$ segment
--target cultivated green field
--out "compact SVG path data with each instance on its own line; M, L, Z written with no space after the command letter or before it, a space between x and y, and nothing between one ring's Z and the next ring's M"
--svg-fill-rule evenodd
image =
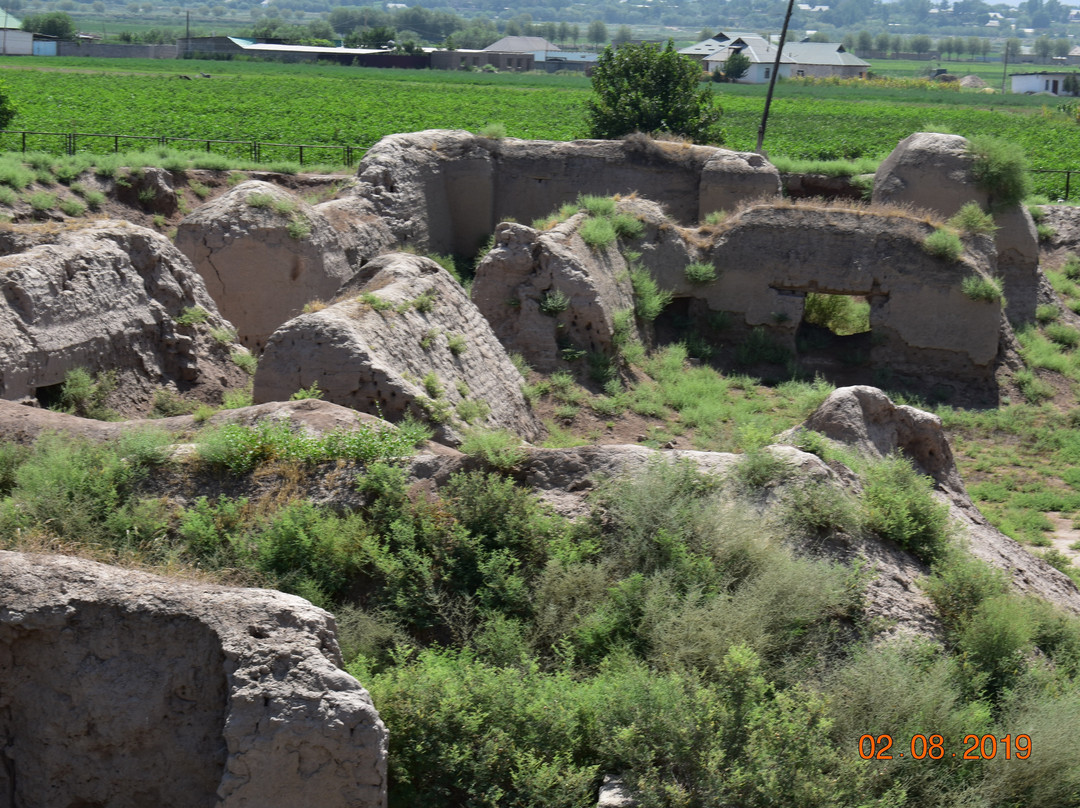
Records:
M0 65L20 111L11 129L53 132L112 133L183 138L368 146L389 133L434 128L480 129L488 123L502 122L512 137L565 140L585 136L589 83L583 76L501 75L225 62L117 60L36 60L7 58ZM992 134L1018 144L1035 169L1080 168L1080 125L1057 111L1054 98L974 93L931 84L909 87L888 81L884 86L784 83L774 99L765 147L771 155L802 159L843 159L884 156L905 136L919 130L947 131L967 136ZM752 151L764 102L763 86L716 85L728 147ZM1037 190L1056 199L1065 182L1057 177L1037 178ZM34 136L28 147L55 150L63 147L60 137ZM266 152L266 159L296 159L295 149ZM113 142L83 139L79 148L109 149ZM0 145L19 149L22 140L8 136ZM197 77L191 82L176 78L181 73ZM212 74L212 79L198 79L199 71Z

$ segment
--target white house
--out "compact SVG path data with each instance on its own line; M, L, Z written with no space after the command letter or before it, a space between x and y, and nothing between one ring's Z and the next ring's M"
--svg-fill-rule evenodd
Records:
M21 31L21 21L4 10L0 10L0 54L9 55L32 55L34 36L31 32Z
M731 38L722 44L720 48L703 57L703 65L707 71L723 70L728 58L735 52L750 58L750 66L745 75L736 81L740 83L758 84L768 82L771 78L776 59L777 49L761 36L746 34ZM792 76L792 60L786 56L781 56L778 75L783 78Z
M785 44L784 53L794 61L793 74L797 77L828 77L837 76L843 78L865 78L870 67L869 63L849 52L839 43L798 42Z
M1044 71L1028 73L1010 74L1011 92L1016 93L1028 94L1043 93L1054 95L1077 95L1080 90L1080 71Z
M870 64L848 52L840 43L822 43L800 42L785 44L778 71L779 77L824 77L865 78ZM706 70L722 70L729 56L736 51L750 58L751 66L746 75L738 80L739 83L763 83L769 81L776 61L777 48L761 36L750 34L734 34L729 36L721 33L711 38L679 52L700 57Z

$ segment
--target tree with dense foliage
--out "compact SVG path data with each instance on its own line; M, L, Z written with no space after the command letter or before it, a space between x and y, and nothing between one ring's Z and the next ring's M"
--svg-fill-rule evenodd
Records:
M22 30L58 38L64 40L69 40L75 37L77 30L72 18L64 12L50 12L27 17L22 24Z
M745 76L751 66L751 61L746 55L739 51L735 51L729 56L724 65L724 76L727 81L734 81Z
M8 125L18 112L12 100L10 89L5 82L0 81L0 130L6 129Z
M602 20L594 20L589 26L587 36L588 41L596 45L602 44L607 41L608 35L606 26Z
M631 28L626 25L621 25L612 39L612 45L619 46L631 42L633 38L633 34Z
M931 40L929 36L923 35L916 35L911 37L909 44L910 49L915 53L919 55L927 53L931 48Z
M618 49L606 48L599 58L592 77L593 96L588 103L587 112L591 137L616 138L637 131L651 133L663 132L685 136L697 142L722 142L722 135L717 125L722 112L714 103L711 89L699 89L700 67L697 62L679 54L670 39L663 51L654 44L627 45Z

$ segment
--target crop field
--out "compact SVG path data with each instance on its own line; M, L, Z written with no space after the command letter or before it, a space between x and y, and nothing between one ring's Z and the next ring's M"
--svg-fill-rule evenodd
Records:
M49 60L50 70L28 69L28 60L0 59L3 75L21 112L11 125L12 130L120 134L180 138L369 146L386 134L432 128L479 129L490 123L501 122L512 137L564 140L585 136L589 81L581 76L497 75L218 62ZM793 82L779 85L770 116L765 147L771 155L814 160L885 156L902 138L917 130L947 131L966 136L991 134L1017 144L1035 169L1080 169L1080 124L1057 110L1055 99L965 92L933 87L805 85ZM716 85L728 147L752 151L764 102L763 86ZM1037 176L1037 190L1055 199L1065 187L1062 175ZM55 151L63 147L62 138L32 135L27 147ZM113 141L79 138L79 148L101 151L113 147ZM295 159L295 150L279 149L263 155L267 159ZM21 139L10 135L0 139L0 147L20 149ZM179 72L197 77L190 82L177 79ZM140 144L120 142L120 148L136 148ZM218 144L215 151L241 150ZM211 79L197 78L200 71L213 74Z

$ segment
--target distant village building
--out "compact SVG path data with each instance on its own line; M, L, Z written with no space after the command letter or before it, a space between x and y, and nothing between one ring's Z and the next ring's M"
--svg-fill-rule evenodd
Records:
M749 58L751 65L745 76L739 79L738 83L763 83L769 81L776 62L777 48L761 36L753 34L719 33L713 37L680 50L679 53L700 59L706 71L722 70L728 58L736 52ZM786 43L780 59L778 74L780 78L803 77L822 77L865 78L870 64L850 53L839 43Z
M1043 93L1057 96L1075 96L1080 94L1080 71L1041 71L1028 73L1010 74L1010 85L1012 93L1029 94Z
M0 10L0 54L9 55L31 55L33 52L34 34L20 30L22 22L4 10Z

